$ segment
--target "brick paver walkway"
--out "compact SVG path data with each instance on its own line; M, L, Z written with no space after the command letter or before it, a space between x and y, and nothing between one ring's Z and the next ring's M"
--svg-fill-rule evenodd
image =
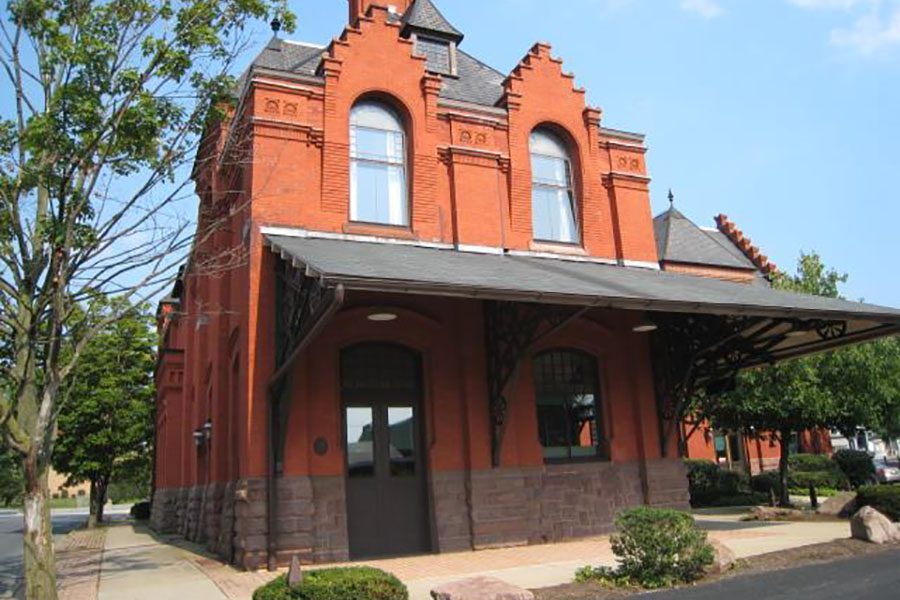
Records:
M57 584L60 600L97 600L99 579L106 536L106 528L99 528L94 530L83 530L71 532L57 545L56 552L57 574Z

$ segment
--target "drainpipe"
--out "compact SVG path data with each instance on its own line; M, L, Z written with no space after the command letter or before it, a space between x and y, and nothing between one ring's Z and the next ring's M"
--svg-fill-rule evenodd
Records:
M267 527L267 570L272 571L277 570L277 540L276 530L278 518L277 511L276 458L276 445L281 439L280 423L276 424L275 418L281 414L279 409L281 387L290 369L300 354L314 339L342 306L345 298L345 287L339 283L335 288L330 302L306 334L299 342L269 381L267 392L267 438L268 442L266 483L267 501L266 507Z

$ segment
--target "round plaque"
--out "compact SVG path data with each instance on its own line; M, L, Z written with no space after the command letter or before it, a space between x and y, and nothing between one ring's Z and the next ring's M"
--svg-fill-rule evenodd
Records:
M314 442L313 447L314 451L317 455L322 456L326 454L328 450L328 443L325 438L319 437Z

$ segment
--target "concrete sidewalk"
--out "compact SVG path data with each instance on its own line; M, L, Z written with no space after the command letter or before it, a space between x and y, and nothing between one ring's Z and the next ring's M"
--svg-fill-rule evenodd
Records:
M99 581L99 600L160 600L164 598L207 600L250 600L253 590L272 578L275 574L242 572L225 565L206 554L201 548L173 537L157 536L148 532L144 526L127 524L108 528ZM546 587L572 582L575 570L587 564L613 566L614 560L607 536L571 542L450 554L369 561L364 563L393 573L409 586L411 600L428 600L430 591L435 585L477 575L489 575L526 588ZM849 537L849 525L847 521L795 523L740 522L738 512L725 511L696 515L699 524L710 532L710 536L729 546L740 558Z

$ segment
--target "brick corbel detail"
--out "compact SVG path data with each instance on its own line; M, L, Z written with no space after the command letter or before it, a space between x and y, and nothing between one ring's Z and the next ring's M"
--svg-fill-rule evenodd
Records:
M715 218L718 229L732 241L741 251L761 272L767 276L771 276L777 273L778 269L776 264L769 261L768 257L762 254L760 250L757 246L753 245L751 239L744 234L736 225L736 224L728 219L727 215L719 214Z

